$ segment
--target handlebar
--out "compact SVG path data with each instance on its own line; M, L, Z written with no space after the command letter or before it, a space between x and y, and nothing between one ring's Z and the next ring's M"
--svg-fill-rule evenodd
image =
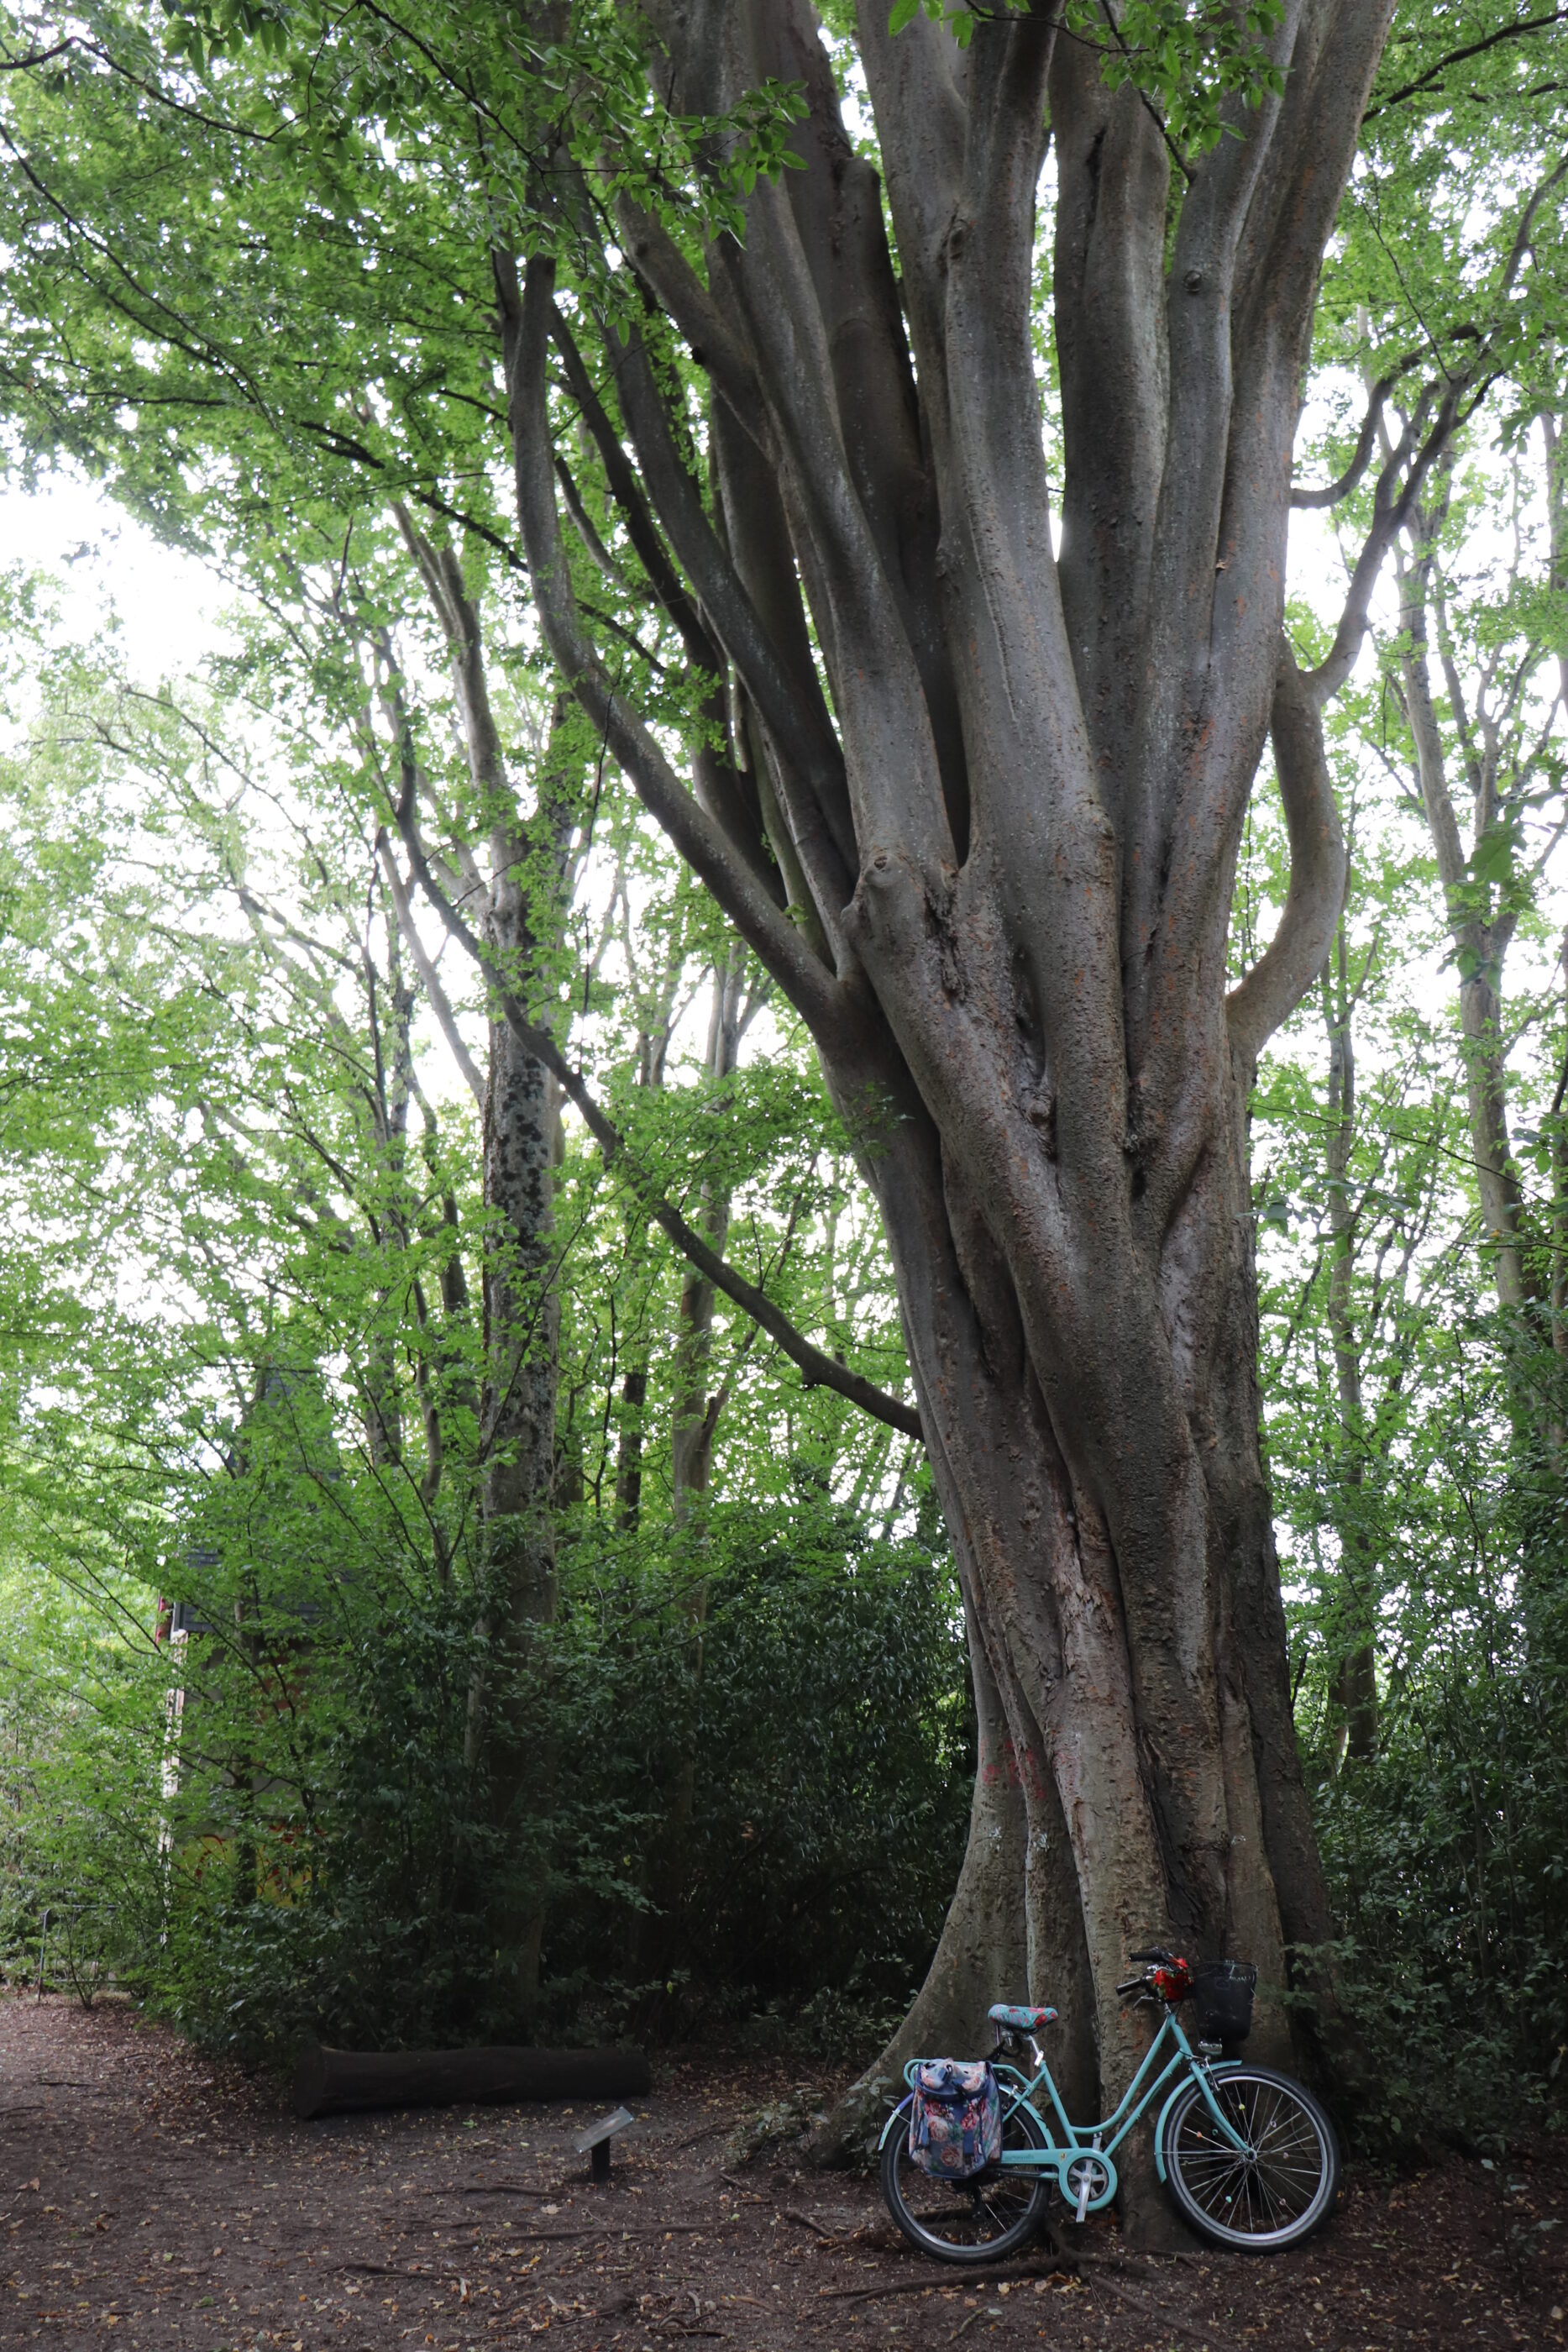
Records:
M1152 1962L1163 1964L1171 1964L1176 1956L1163 1948L1156 1947L1131 1952L1128 1958L1136 1962Z

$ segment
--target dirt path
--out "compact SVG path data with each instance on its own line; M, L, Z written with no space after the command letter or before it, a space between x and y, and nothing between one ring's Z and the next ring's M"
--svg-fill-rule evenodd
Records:
M798 2085L781 2071L675 2063L656 2070L656 2087L605 2191L591 2189L570 2141L586 2116L560 2106L433 2112L296 2124L252 2087L124 2011L0 1998L0 2346L115 2344L120 2352L479 2352L549 2336L560 2352L657 2352L678 2338L769 2352L787 2347L1064 2347L1066 2352L1226 2352L1264 2343L1271 2352L1394 2352L1394 2347L1568 2345L1568 2156L1490 2171L1455 2162L1412 2182L1354 2173L1335 2221L1305 2249L1273 2260L1120 2258L1110 2230L1091 2233L1082 2274L1051 2273L1046 2255L986 2284L956 2280L903 2247L868 2180L726 2164L726 2137L737 2117Z

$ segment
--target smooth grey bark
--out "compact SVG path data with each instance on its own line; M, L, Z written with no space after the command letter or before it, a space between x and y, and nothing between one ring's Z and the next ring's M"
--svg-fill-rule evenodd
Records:
M770 861L734 808L722 824L682 788L653 731L615 690L578 611L560 537L546 356L556 330L553 263L536 252L519 290L498 264L519 520L546 640L610 751L808 1024L883 1215L895 1269L925 1437L966 1591L984 1748L967 1862L931 1975L903 2032L839 2119L852 2137L904 2049L977 2037L988 2000L1025 1986L1093 2026L1103 2092L1126 2079L1140 2039L1113 1993L1130 1946L1153 1936L1256 1958L1271 1994L1331 1927L1291 1719L1279 1582L1260 1449L1246 1098L1258 1051L1321 967L1339 911L1344 862L1318 717L1335 674L1300 672L1281 631L1291 459L1318 269L1391 10L1386 0L1290 0L1272 41L1285 97L1229 110L1227 136L1194 167L1166 256L1169 163L1141 106L1106 95L1045 9L978 23L967 52L923 16L892 39L884 0L865 0L858 27L899 255L895 278L875 175L852 147L806 0L649 0L655 83L683 111L720 116L768 77L802 83L810 110L792 136L805 165L754 190L743 245L718 239L700 278L658 219L622 201L619 237L662 321L604 342L638 491L733 671L768 791L758 796ZM1296 867L1280 935L1228 1006L1225 961L1231 879L1249 795L1271 730ZM1059 160L1053 320L1063 383L1064 529L1056 561L1031 333L1036 195L1048 110ZM649 344L673 331L708 376L718 496L713 514L681 467ZM1284 2012L1266 1997L1255 2047L1284 2045Z

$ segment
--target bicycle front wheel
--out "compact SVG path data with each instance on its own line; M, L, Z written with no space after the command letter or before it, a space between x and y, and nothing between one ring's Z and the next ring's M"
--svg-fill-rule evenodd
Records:
M904 2236L922 2252L956 2264L979 2264L1003 2258L1030 2242L1043 2216L1055 2173L995 2166L966 2181L929 2177L915 2164L908 2152L908 2116L899 2115L882 2150L881 2182L888 2210ZM1003 2152L1049 2146L1048 2138L1029 2109L1017 2105L1003 2116Z
M1228 2121L1245 2144L1245 2154L1222 2134L1200 2088L1193 2083L1179 2095L1166 2124L1164 2150L1168 2188L1179 2210L1200 2233L1224 2246L1267 2252L1300 2242L1314 2231L1333 2209L1339 2185L1340 2156L1333 2128L1321 2106L1301 2084L1269 2069L1243 2066L1212 2077L1210 2086Z

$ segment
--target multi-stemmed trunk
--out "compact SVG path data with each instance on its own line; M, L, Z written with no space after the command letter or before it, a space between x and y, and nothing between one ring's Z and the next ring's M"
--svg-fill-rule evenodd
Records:
M664 327L607 323L605 345L625 431L657 520L737 677L746 731L762 751L764 839L698 805L594 653L570 587L552 477L547 356L555 326L553 264L537 251L521 287L498 259L519 514L542 624L556 660L623 769L806 1021L886 1225L925 1442L967 1608L982 1747L967 1858L927 1983L859 2103L915 2047L973 2047L991 1999L1051 1998L1094 2032L1101 2085L1126 2078L1135 2039L1113 1989L1143 1938L1250 1956L1272 1992L1330 1927L1291 1717L1281 1600L1260 1446L1246 1098L1258 1050L1322 965L1339 912L1343 861L1316 714L1354 654L1360 616L1321 673L1301 675L1281 634L1291 455L1316 280L1389 10L1383 0L1291 0L1271 41L1286 95L1228 108L1227 135L1194 166L1172 229L1167 147L1136 90L1105 91L1091 51L1055 37L1055 9L977 22L967 52L923 16L894 38L884 0L866 0L859 30L901 267L894 278L876 178L850 144L805 0L654 0L653 76L672 106L717 117L768 78L803 84L810 110L792 135L804 164L755 188L743 244L717 239L700 279L659 218L621 199L621 250L709 377L718 527L681 459L657 359ZM1274 946L1227 1002L1226 940L1237 844L1270 726L1293 848L1291 898ZM1056 558L1031 333L1036 201L1048 110L1056 147L1055 307L1066 479ZM1268 1999L1255 2048L1284 2043L1283 2009Z

